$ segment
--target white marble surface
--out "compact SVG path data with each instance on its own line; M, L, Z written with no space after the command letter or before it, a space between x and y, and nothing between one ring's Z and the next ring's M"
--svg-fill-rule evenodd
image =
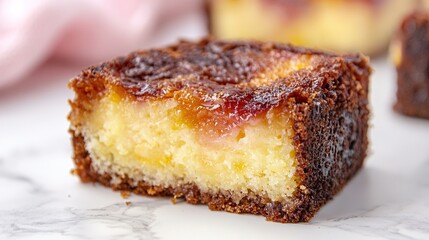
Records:
M311 222L299 224L283 224L268 222L262 217L209 211L206 206L194 206L182 203L174 205L167 199L132 196L126 200L118 193L97 185L81 184L78 179L70 174L72 167L70 139L67 133L68 124L65 118L69 110L67 100L72 94L65 88L68 79L79 72L79 67L73 67L58 63L50 63L36 72L32 77L15 86L0 91L0 211L0 239L174 239L358 239L429 240L429 121L407 118L392 112L391 107L394 100L395 80L393 68L384 58L373 61L374 73L371 86L373 111L371 135L371 152L363 168L344 190L323 208ZM126 201L130 201L131 205L127 206Z

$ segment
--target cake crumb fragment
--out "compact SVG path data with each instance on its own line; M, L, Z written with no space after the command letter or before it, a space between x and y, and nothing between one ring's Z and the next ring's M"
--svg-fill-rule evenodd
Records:
M124 199L128 199L129 198L130 192L128 191L121 191L120 193L122 198Z

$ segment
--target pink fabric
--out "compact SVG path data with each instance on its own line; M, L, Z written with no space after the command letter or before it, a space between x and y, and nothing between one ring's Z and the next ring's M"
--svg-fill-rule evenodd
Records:
M200 4L201 0L30 0L0 0L0 87L7 85L28 73L49 57L53 57L73 61L92 63L111 58L141 47L148 39L160 22L191 10L195 10Z

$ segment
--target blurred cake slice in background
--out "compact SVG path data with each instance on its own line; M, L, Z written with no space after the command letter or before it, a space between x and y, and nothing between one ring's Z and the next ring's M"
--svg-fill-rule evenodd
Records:
M403 17L418 6L421 1L415 0L292 0L217 0L209 2L209 23L211 34L217 38L228 39L251 39L287 42L308 47L317 48L339 52L353 52L358 51L370 55L380 53L386 50L392 36Z
M429 118L429 12L416 12L405 18L398 33L398 35L391 47L391 55L396 66L397 70L397 101L395 105L395 110L401 113L412 116L425 118Z

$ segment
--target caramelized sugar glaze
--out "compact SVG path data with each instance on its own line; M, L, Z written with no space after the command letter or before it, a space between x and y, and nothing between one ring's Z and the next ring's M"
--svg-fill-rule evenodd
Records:
M291 103L307 102L310 98L314 98L316 93L328 83L326 79L338 79L342 74L343 70L342 66L348 61L362 60L360 56L340 57L312 50L294 47L284 44L252 42L232 42L212 41L206 38L197 44L183 41L176 45L167 48L136 52L103 64L97 67L92 67L84 71L79 78L84 81L91 81L94 77L99 80L84 84L74 80L75 88L79 89L79 85L86 91L90 90L87 85L93 86L96 91L92 94L78 94L78 97L94 98L103 94L104 82L122 96L143 102L153 99L173 98L179 103L179 109L185 113L187 124L191 124L194 128L202 132L216 136L227 134L233 128L271 109Z

